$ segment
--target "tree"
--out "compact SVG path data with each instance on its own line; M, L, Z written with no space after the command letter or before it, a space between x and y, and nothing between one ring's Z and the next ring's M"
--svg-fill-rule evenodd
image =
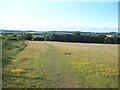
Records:
M34 38L33 39L33 40L38 41L43 41L45 39L42 37L36 37Z
M106 37L104 40L104 43L108 44L112 43L111 38L110 37Z
M74 41L77 42L82 42L82 35L78 32L74 32L73 35Z
M120 44L120 37L118 35L117 41L118 39L118 44Z
M104 39L108 36L104 35L99 35L97 36L98 38L98 43L104 43Z
M17 37L17 34L13 33L15 34L12 34L12 37Z
M49 40L49 35L45 35L47 36L44 36L44 41L49 41L50 39Z
M32 36L30 33L25 33L21 34L21 37L20 38L24 40L32 40L33 37Z

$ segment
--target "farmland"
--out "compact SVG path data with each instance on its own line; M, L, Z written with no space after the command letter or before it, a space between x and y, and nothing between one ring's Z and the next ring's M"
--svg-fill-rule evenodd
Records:
M103 44L73 43L60 42L38 41L28 41L27 46L20 52L16 55L12 59L10 63L4 66L3 71L3 88L117 88L118 86L118 45L114 44Z

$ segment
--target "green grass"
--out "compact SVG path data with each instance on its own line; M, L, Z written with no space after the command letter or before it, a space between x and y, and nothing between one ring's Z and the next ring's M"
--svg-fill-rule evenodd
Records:
M4 43L4 39L2 45L2 61L3 67L10 63L11 63L12 59L14 59L15 56L20 52L27 46L27 42L23 41L21 41L9 40Z
M32 41L30 42L29 42L27 47L20 53L16 55L14 59L12 59L11 63L7 65L3 68L3 88L33 88L31 87L40 88L89 88L117 88L118 86L118 67L118 62L117 64L118 58L118 51L117 53L118 48L117 45L93 44L70 43L54 42L40 42Z

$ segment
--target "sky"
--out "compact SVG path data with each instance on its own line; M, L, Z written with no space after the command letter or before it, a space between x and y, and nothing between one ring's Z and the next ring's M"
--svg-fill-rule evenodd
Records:
M22 2L19 0L18 2L14 0L7 0L3 1L1 0L0 3L0 29L19 30L26 30L45 31L78 31L97 32L109 32L113 31L117 32L118 30L118 3L116 2L38 2L35 0L31 1L26 1Z

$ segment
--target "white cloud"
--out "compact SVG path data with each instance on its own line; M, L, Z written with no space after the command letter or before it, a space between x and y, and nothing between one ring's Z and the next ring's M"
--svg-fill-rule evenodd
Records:
M118 24L116 23L96 23L96 22L94 23L90 22L92 23L82 22L74 22L62 21L48 20L44 18L34 19L36 18L32 19L34 18L29 19L31 18L27 19L29 18L4 18L0 19L0 29L6 29L21 30L44 30L48 31L51 30L49 31L56 30L69 30L67 31L74 30L78 30L89 31L93 31L95 30L102 31L100 30L105 31L117 31L118 27Z

